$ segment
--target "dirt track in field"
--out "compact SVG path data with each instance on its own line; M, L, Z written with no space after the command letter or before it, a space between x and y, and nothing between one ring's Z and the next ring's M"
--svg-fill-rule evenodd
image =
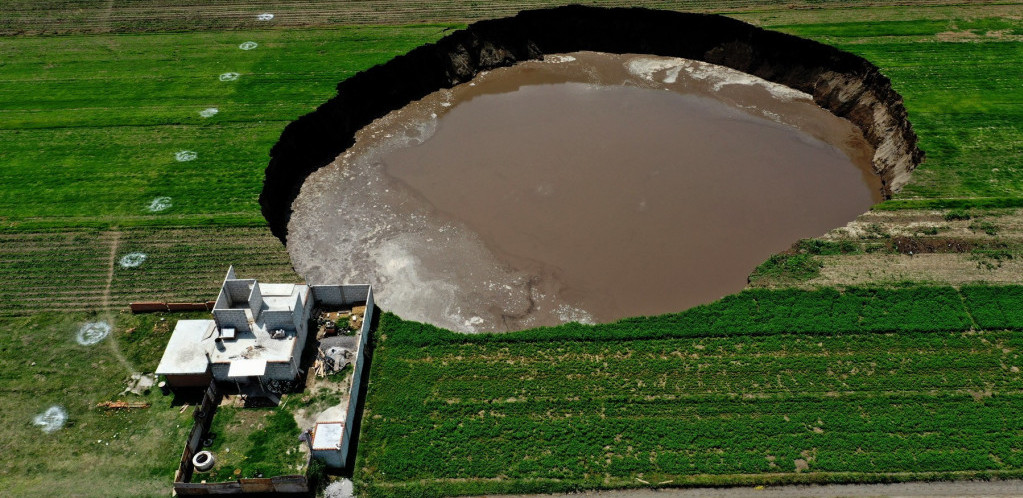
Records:
M842 244L855 249L853 253L813 255L823 266L818 275L797 285L807 288L895 284L906 281L922 281L956 286L975 283L1016 284L1023 269L1023 209L999 209L967 212L969 219L947 219L951 210L921 210L869 211L843 227L834 229L818 239L827 243ZM755 287L770 287L777 284L767 279L753 281Z

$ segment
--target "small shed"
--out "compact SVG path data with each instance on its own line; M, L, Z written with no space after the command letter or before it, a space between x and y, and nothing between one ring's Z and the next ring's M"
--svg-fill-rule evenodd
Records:
M342 452L343 441L345 434L345 422L318 422L314 427L311 443L312 456L322 461L330 468L341 468L344 464Z

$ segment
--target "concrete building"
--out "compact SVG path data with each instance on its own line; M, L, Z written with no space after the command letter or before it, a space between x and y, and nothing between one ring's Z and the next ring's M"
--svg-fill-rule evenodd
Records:
M345 461L344 457L347 453L347 444L350 439L350 429L346 431L346 423L338 421L339 422L319 422L315 424L310 445L312 453L312 457L322 461L330 468L343 468Z
M265 387L275 381L288 382L296 380L302 374L300 362L307 339L310 317L314 307L333 308L364 302L367 308L366 317L372 317L373 307L372 288L368 285L332 285L310 286L299 284L275 284L261 283L254 279L238 279L232 266L227 273L212 313L213 320L179 320L155 374L165 376L169 385L175 388L205 386L212 380L248 385L257 383Z

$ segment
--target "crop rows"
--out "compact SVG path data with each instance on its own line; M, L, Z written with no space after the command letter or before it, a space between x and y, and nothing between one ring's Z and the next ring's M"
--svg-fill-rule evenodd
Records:
M692 476L763 474L765 481L808 470L824 481L829 473L876 474L1023 470L1023 380L1020 373L1022 340L1015 332L961 332L807 336L787 334L609 342L549 341L435 344L428 347L405 346L390 339L402 327L417 327L387 314L380 325L383 340L375 355L364 438L374 442L361 451L358 476L374 494L400 494L425 482L425 493L495 492L512 488L528 492L531 481L541 490L553 478L573 487L620 486L635 480L684 482Z
M0 287L0 315L21 314L37 310L58 309L70 311L90 309L100 302L106 285L110 243L110 237L100 232L90 231L31 234L0 234L0 278L4 282Z
M21 233L0 235L0 302L0 315L22 315L45 311L90 311L103 307L105 298L113 308L124 308L129 302L146 300L202 302L215 298L228 265L235 265L240 275L272 281L294 282L300 280L292 271L287 253L283 246L262 227L226 227L228 228L136 229L116 231L79 231L59 233ZM138 268L122 268L119 264L120 257L133 252L142 252L148 258ZM111 269L110 250L116 240L117 246L113 266L113 280L108 290L108 273Z
M728 296L716 302L676 313L650 317L627 318L617 322L595 325L569 324L510 333L465 335L409 322L393 326L389 334L393 341L417 346L465 342L482 343L542 342L548 340L608 341L663 338L792 333L817 335L900 332L927 332L968 330L975 327L972 315L975 309L989 327L1023 330L1023 315L1013 311L1018 305L1019 290L1015 287L966 287L961 292L952 287L908 286L899 288L851 288L841 292L829 288L818 290L783 289L779 290L754 289Z
M0 51L9 55L0 78L0 139L0 210L10 219L67 219L70 224L97 217L154 216L145 209L156 196L172 197L174 205L162 215L258 215L257 200L268 152L286 124L332 96L336 82L424 43L435 40L455 25L427 25L407 27L347 27L334 30L275 30L79 36L61 37L59 46L47 37L16 37L0 40ZM1011 38L986 37L986 33L1023 31L1021 22L1007 18L783 25L783 30L816 38L854 52L879 65L903 96L928 158L902 194L902 198L1015 198L1023 195L1018 178L1023 167L1018 149L1023 92L1018 85L1023 44ZM938 32L954 29L975 34L979 43L936 43ZM176 162L174 153L181 150L195 151L199 156L192 162ZM241 74L236 82L220 82L218 76L228 71ZM254 51L238 50L239 43L252 40L260 44ZM221 113L202 119L198 111L215 106ZM354 2L367 12L385 4ZM12 12L38 12L25 5ZM912 34L916 38L892 37L892 33Z
M208 29L242 29L266 26L308 26L370 24L406 24L455 20L463 21L510 16L521 10L556 6L564 3L548 0L519 0L507 2L469 2L458 0L425 1L334 0L289 2L269 1L260 2L176 0L152 2L136 0L118 0L102 3L73 0L32 1L28 0L14 0L6 6L7 16L0 20L0 34L165 31ZM847 9L860 7L859 3L846 0L813 1L751 0L695 0L684 4L684 10L696 12L785 12L800 7ZM680 9L679 3L665 0L584 0L576 3L606 6L638 6L668 9ZM948 0L911 0L898 3L917 8L955 3ZM264 11L275 15L272 22L261 22L255 17Z
M1023 286L970 286L962 288L961 292L971 311L972 316L979 327L988 329L1009 328L1020 330L1023 325Z
M121 253L144 252L147 256L146 262L138 268L117 268L111 293L113 301L120 305L144 300L202 302L215 299L228 265L234 265L238 276L272 282L300 282L301 278L293 273L287 252L280 241L270 235L264 227L252 228L232 228L209 230L181 229L157 230L140 230L129 232L121 243Z

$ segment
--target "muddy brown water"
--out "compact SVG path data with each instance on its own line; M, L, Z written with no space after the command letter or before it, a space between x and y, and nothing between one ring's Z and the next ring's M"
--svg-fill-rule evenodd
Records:
M331 165L310 176L295 204L287 243L297 270L310 282L373 282L379 304L403 317L466 332L512 330L571 321L604 322L624 317L679 311L741 290L754 267L799 239L820 234L850 221L880 199L880 182L871 172L872 149L855 126L817 107L808 95L722 67L687 60L635 55L576 53L525 63L481 75L468 84L441 91L375 122L357 135L357 144Z

